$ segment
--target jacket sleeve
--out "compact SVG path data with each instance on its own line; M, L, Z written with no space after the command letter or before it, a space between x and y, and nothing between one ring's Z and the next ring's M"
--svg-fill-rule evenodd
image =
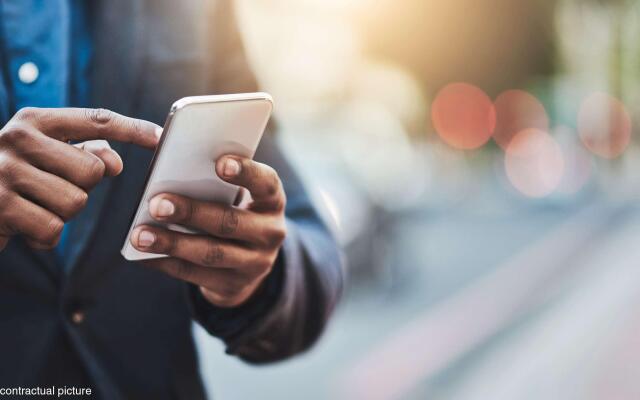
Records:
M342 292L344 278L340 253L334 240L313 206L301 182L278 148L272 134L265 134L256 155L257 160L271 165L278 173L283 183L287 198L286 214L288 233L272 271L259 291L250 301L236 308L228 309L215 307L204 299L197 288L192 286L189 290L194 317L209 333L222 339L227 344L227 353L236 355L249 362L262 363L280 360L308 349L321 334ZM233 8L230 1L217 2L215 17L216 37L220 38L213 52L213 58L221 62L213 64L212 87L219 93L228 93L257 90L256 81L248 65L233 17Z

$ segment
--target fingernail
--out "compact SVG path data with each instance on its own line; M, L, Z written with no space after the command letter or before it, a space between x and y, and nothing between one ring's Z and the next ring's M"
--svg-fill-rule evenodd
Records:
M223 173L225 177L229 177L227 178L233 177L239 174L241 168L240 163L236 160L231 158L227 158L224 163Z
M139 234L138 237L138 245L141 247L148 247L152 245L155 241L157 237L151 232L142 230Z
M158 139L162 136L163 128L164 127L157 126L155 129L155 134Z
M174 214L175 210L175 208L174 204L170 201L166 199L161 199L158 204L157 206L156 213L157 211L157 216L162 217L168 217Z

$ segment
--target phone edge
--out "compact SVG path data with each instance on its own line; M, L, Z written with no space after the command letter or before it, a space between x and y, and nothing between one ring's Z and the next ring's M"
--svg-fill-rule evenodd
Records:
M261 134L262 136L270 118L273 112L274 105L273 100L271 95L265 92L257 92L253 93L246 93L215 95L195 96L189 96L178 99L172 105L165 121L159 143L155 151L147 171L144 182L144 187L137 202L137 206L130 219L129 226L120 254L128 261L141 261L147 259L167 257L161 255L149 253L153 255L143 259L134 259L127 257L126 253L127 247L134 247L130 242L130 237L133 230L133 224L140 211L140 204L148 188L149 182L157 160L169 131L170 126L176 112L185 107L190 105L217 102L228 102L252 100L261 100L266 101L270 104L269 116Z

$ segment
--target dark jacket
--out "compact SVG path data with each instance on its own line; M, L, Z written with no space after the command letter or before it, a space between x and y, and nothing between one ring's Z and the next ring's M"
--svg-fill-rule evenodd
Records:
M90 202L69 230L70 255L63 265L57 262L53 252L33 251L19 238L14 238L0 256L0 387L60 385L90 387L103 399L196 399L205 397L190 328L194 319L227 344L227 352L255 364L280 360L307 349L320 335L334 307L342 287L342 273L337 246L319 218L296 175L276 147L272 135L266 135L255 158L274 167L282 178L287 196L288 235L272 273L260 293L248 303L236 309L218 309L206 302L195 288L140 265L125 261L119 252L141 192L152 152L129 145L111 143L124 159L125 170L119 177L106 179L90 193ZM162 124L172 102L181 97L191 95L256 91L257 85L245 58L230 1L164 0L101 0L93 5L94 57L92 71L93 105Z

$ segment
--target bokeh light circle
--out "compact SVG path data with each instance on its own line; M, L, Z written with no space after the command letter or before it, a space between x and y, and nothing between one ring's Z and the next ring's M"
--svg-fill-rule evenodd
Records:
M549 134L541 130L533 129L525 129L514 136L506 150L505 161L505 167L507 176L512 185L524 195L537 198L549 195L559 186L564 174L564 159L560 146Z
M495 110L491 99L478 87L465 83L452 83L441 89L434 99L431 110L433 125L440 137L451 146L458 149L474 149L482 146L490 139L495 125Z
M574 129L564 125L560 125L553 128L553 136L560 147L563 154L564 164L564 172L563 177L556 191L556 192L567 195L574 195L584 188L588 183L592 177L592 156L579 142L578 136Z
M582 142L587 149L598 156L609 159L617 157L624 152L630 142L631 134L631 119L623 103L619 100L605 93L597 92L588 96L582 103L579 110L577 123L579 136Z
M506 149L515 135L526 129L532 128L544 131L548 131L549 127L549 119L542 103L535 97L526 91L518 90L507 90L499 95L496 99L494 103L496 111L496 125L492 136L501 148Z

